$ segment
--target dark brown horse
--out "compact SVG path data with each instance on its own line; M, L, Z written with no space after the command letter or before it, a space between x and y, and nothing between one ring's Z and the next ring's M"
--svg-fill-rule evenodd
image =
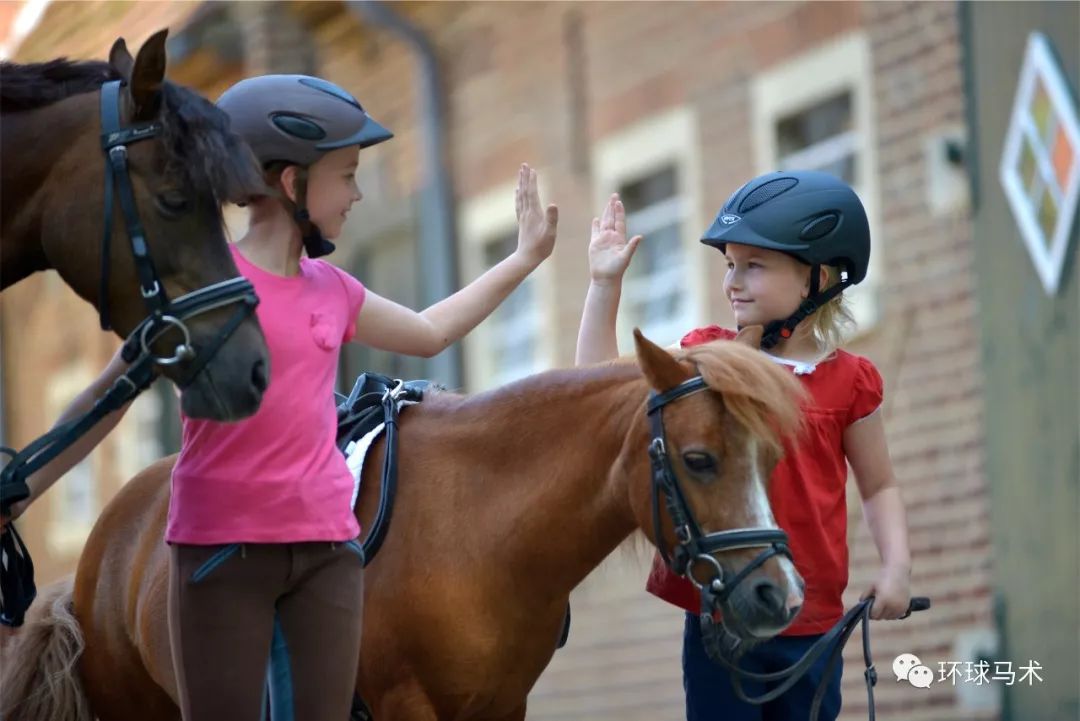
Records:
M152 266L168 300L236 278L239 274L226 245L220 205L266 191L259 169L249 149L229 131L227 117L204 98L165 80L165 30L149 38L133 60L121 38L113 47L108 63L59 60L29 65L0 64L0 206L0 287L5 288L37 271L53 268L76 293L97 307L106 325L125 337L148 313L137 268L118 186L114 206L106 208L106 154L103 150L102 86L112 80L123 80L117 100L120 126L138 128L137 141L126 146L126 170ZM242 418L257 410L268 378L268 354L258 322L250 316L226 339L203 371L182 393L182 408L190 416L226 420ZM194 350L210 347L230 321L235 308L215 307L186 321ZM166 359L179 341L174 328L152 344L153 351ZM191 360L164 368L165 375L180 381L193 369ZM113 218L107 253L103 250L106 217ZM103 267L107 289L102 293Z
M523 720L527 695L555 651L571 589L638 528L653 542L649 424L643 409L650 390L665 391L700 373L710 390L679 398L664 409L663 424L672 465L700 527L710 532L749 527L775 527L763 483L778 458L780 434L792 433L798 422L799 384L775 364L739 342L717 342L674 356L638 336L636 365L624 362L584 369L549 372L473 398L438 393L403 414L400 431L399 486L394 521L366 576L362 652L357 687L379 721L450 719ZM5 719L86 719L91 712L103 721L153 721L179 718L166 622L168 555L162 539L169 497L170 458L153 465L127 484L105 510L85 546L75 579L48 590L6 659L1 687ZM772 557L736 587L733 603L755 637L776 634L789 622L801 600L801 584L788 558ZM367 528L378 504L381 443L365 468L357 515ZM746 548L716 554L724 570L738 570L758 553ZM675 539L666 512L661 531L669 548Z

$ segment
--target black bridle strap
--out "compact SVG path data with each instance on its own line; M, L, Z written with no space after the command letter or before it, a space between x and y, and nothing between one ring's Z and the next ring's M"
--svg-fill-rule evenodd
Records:
M108 298L111 244L115 199L119 198L121 212L125 222L143 297L151 313L163 311L169 304L150 257L144 231L140 221L127 166L127 144L154 137L161 132L162 126L156 122L143 123L122 127L120 120L120 79L102 84L100 110L102 137L102 148L106 155L104 198L104 231L101 254L102 262L99 292L99 311L102 330L111 329L111 321Z
M694 393L708 390L708 386L705 380L700 376L695 376L666 391L652 394L647 402L646 413L651 415L673 401Z

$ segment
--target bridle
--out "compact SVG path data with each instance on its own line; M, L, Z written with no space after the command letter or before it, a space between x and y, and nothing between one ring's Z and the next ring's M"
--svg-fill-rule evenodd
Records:
M108 299L113 209L118 200L124 219L140 287L149 314L131 333L125 343L124 358L130 363L141 354L149 355L157 365L166 366L190 361L193 365L177 384L182 389L190 383L242 322L253 312L258 300L251 282L239 276L196 290L170 302L150 256L143 227L140 221L128 168L128 145L160 135L163 125L156 121L121 126L120 118L120 79L104 83L101 90L102 149L106 155L104 197L104 231L102 244L99 301L100 322L103 330L112 329ZM211 342L198 351L192 344L186 320L232 303L240 306ZM178 331L181 338L170 356L155 356L149 348L154 340L171 329Z
M673 572L688 579L701 593L704 600L717 610L726 606L731 593L748 575L774 556L791 558L787 534L779 528L750 528L704 533L696 520L669 459L663 419L663 408L675 400L709 389L702 376L696 376L667 391L650 394L647 409L652 438L648 448L652 470L652 512L655 538L660 555ZM713 554L720 552L747 548L765 548L732 578L726 578L724 570ZM661 495L673 525L677 542L670 554L663 536L661 522ZM700 579L693 572L694 563L699 561L713 568L712 578Z

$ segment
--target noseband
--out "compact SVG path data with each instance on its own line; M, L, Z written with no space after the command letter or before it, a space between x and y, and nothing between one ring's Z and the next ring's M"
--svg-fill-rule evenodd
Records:
M240 276L191 292L170 302L150 256L143 227L140 221L128 168L128 144L160 136L163 124L155 121L122 126L120 120L120 79L104 83L101 90L102 147L106 156L104 196L104 231L101 256L102 262L99 293L100 322L103 330L111 329L109 301L110 248L115 205L118 200L124 220L142 296L149 313L126 340L123 357L130 363L141 353L149 355L157 365L167 366L192 361L192 366L178 385L181 389L190 383L244 319L251 315L258 301L252 283ZM232 303L241 305L209 345L198 351L194 348L185 320ZM172 329L181 337L170 356L156 356L149 350L153 340Z

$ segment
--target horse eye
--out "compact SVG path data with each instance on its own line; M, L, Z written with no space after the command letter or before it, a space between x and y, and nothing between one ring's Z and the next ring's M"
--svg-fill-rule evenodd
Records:
M688 452L683 454L683 461L687 468L693 472L698 473L711 473L717 471L717 463L715 458L710 454L702 452Z
M183 213L187 211L189 207L189 203L186 197L182 193L174 191L170 191L161 194L156 197L156 203L159 210L164 214L168 216L175 216Z

